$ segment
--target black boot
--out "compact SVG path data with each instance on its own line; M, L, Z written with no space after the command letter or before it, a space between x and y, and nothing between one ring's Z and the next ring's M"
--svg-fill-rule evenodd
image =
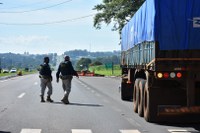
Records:
M61 101L65 104L69 104L69 100L68 99L69 93L66 93Z
M41 99L41 102L45 102L44 97L45 96L40 95Z
M51 96L47 96L47 97L46 101L50 102L54 102L53 101L50 97Z

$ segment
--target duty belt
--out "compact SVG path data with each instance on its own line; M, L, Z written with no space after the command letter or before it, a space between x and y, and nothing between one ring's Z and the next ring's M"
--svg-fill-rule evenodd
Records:
M45 79L51 79L51 77L49 76L41 75L38 77Z
M63 80L73 77L70 75L63 75L65 76L61 75L60 74L60 78Z

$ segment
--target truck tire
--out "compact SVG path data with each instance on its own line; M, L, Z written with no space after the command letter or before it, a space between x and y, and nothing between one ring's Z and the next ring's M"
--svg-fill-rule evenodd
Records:
M148 103L150 102L149 97L149 93L148 88L149 87L145 86L144 93L144 117L146 121L150 122L150 118L149 109L150 104Z
M144 90L146 82L146 80L140 80L139 85L139 93L138 97L139 95L138 102L138 115L142 117L144 116L144 107L143 109L144 103Z
M160 98L156 96L158 96L156 91L153 91L153 88L151 88L149 89L147 84L145 84L144 95L144 107L143 105L144 112L144 116L145 120L149 122L153 122L157 121L157 103L156 99L158 99Z
M128 84L125 82L121 82L121 99L125 101L131 101L133 97L132 93L133 95L133 89L132 84Z
M139 79L139 78L135 80L133 92L133 108L134 112L136 112L137 114L138 110L138 106L139 92L139 83L141 79Z

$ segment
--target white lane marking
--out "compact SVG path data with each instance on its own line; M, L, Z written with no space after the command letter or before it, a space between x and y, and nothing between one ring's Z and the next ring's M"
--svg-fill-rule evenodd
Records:
M34 85L38 85L38 82L35 82Z
M94 94L98 97L100 97L102 96L98 93Z
M18 98L22 98L25 94L26 93L23 93L19 95Z
M72 129L72 133L91 133L93 132L89 129Z
M20 133L41 133L41 129L22 129Z
M83 85L86 89L88 86L84 84Z
M86 87L86 89L90 90L92 88Z
M121 133L141 133L137 130L120 130Z
M77 81L81 84L83 82L79 81Z
M80 84L83 85L85 84L81 82Z
M184 129L168 129L169 132L174 133L190 133L190 132Z

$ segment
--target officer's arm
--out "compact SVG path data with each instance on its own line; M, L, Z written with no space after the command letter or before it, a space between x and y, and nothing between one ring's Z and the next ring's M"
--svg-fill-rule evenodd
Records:
M78 79L79 77L79 76L75 70L74 71L75 75Z
M43 68L44 70L42 63L40 66L39 73L40 75L44 75L44 71Z
M75 71L73 67L72 66L73 70L73 75L74 75L79 78L79 76L77 72Z
M56 74L57 82L59 82L59 77L60 73L61 69L60 71L60 64L59 66Z
M79 76L75 70L74 69L70 61L71 70L72 74L79 78Z

